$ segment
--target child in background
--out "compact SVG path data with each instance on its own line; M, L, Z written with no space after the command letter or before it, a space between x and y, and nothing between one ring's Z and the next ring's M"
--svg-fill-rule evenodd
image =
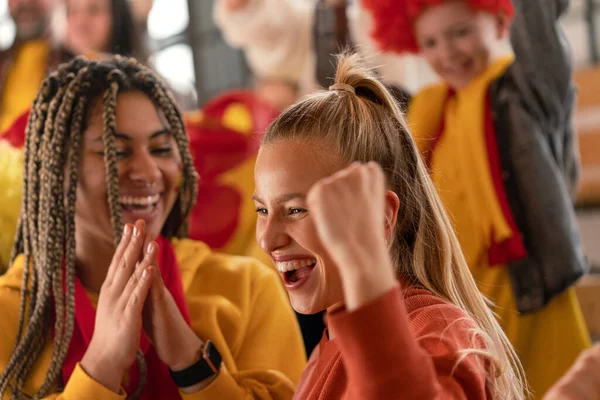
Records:
M481 291L495 303L494 309L505 331L517 351L535 395L540 397L573 363L581 351L591 345L572 285L587 269L571 199L577 180L577 162L575 138L571 125L575 91L571 78L573 61L557 20L569 6L568 0L481 0L447 1L406 0L395 2L363 0L364 6L372 13L375 22L372 34L383 50L420 53L443 79L443 83L424 90L413 99L409 108L409 122L417 144L430 167L432 178L453 221L469 266ZM514 56L502 57L501 44L509 30Z

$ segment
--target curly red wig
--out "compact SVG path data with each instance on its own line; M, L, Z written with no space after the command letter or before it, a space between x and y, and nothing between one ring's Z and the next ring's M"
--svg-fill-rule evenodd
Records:
M401 53L419 53L419 47L413 31L413 23L426 8L442 4L450 0L361 0L364 8L370 12L373 17L374 25L371 35L378 45L380 50ZM514 12L511 0L464 0L472 9L485 11L495 14L504 14L511 18Z

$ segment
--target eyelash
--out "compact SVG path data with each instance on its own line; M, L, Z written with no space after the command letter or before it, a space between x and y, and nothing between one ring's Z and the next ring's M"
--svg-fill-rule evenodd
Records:
M296 207L294 208L290 208L288 211L288 215L296 215L305 213L308 210L301 208ZM268 215L268 211L264 208L260 207L256 207L256 213L264 215Z
M470 33L470 29L468 28L463 28L456 30L454 33L455 36L462 37L466 36Z
M256 210L257 213L260 214L266 215L268 214L266 209L264 208L257 207Z
M172 147L163 147L165 148L160 148L151 150L151 153L160 156L170 155L173 151ZM116 154L117 158L122 158L126 157L129 153L129 152L116 151ZM96 153L101 156L104 156L104 151L99 151L101 152Z

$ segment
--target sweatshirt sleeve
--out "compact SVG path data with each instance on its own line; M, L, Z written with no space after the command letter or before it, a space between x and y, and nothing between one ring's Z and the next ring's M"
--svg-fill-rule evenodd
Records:
M254 282L252 300L249 307L250 315L246 316L248 323L243 333L241 343L235 355L235 370L228 370L223 363L218 376L211 384L202 390L191 394L180 393L183 400L202 400L221 399L242 400L259 399L264 400L291 399L306 361L304 348L295 317L288 300L274 272L270 270L264 273Z
M48 400L52 399L59 400L76 400L80 399L93 400L124 400L127 396L122 388L120 394L115 393L105 387L93 379L77 364L63 392L59 394L52 395L46 398Z
M401 292L397 288L353 312L339 311L329 316L330 328L336 333L348 378L350 398L363 400L387 398L418 399L486 399L485 372L479 364L479 357L474 355L462 356L459 351L472 348L471 342L474 325L462 311L441 301L437 302L432 295L424 295L424 299L433 299L409 314Z
M262 77L286 79L297 82L307 79L307 74L314 72L314 50L312 45L314 14L314 2L305 0L253 0L246 6L238 10L231 11L226 8L223 0L217 0L214 5L213 16L216 25L220 28L227 43L234 47L243 49L251 68L255 75Z

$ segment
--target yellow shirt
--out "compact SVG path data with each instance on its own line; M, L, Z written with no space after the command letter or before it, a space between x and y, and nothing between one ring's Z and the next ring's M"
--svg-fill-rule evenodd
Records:
M30 41L21 45L17 52L14 62L9 71L1 94L0 121L0 135L4 133L10 126L12 122L30 108L39 90L47 71L47 61L49 53L49 44L45 41Z
M196 393L188 394L180 393L183 400L221 399L291 399L296 385L306 362L302 339L292 310L277 276L272 270L249 258L213 253L205 244L189 240L173 240L173 246L180 268L193 328L199 338L212 340L222 356L224 366L215 380L206 388ZM0 328L0 372L4 369L13 349L19 317L21 280L23 268L21 256L4 276L0 276L0 308L2 312L2 324ZM47 399L68 400L72 399L101 400L124 399L126 395L120 395L112 392L89 377L78 365L62 393L51 394ZM50 339L25 385L25 392L31 396L41 385L48 367L52 350Z

